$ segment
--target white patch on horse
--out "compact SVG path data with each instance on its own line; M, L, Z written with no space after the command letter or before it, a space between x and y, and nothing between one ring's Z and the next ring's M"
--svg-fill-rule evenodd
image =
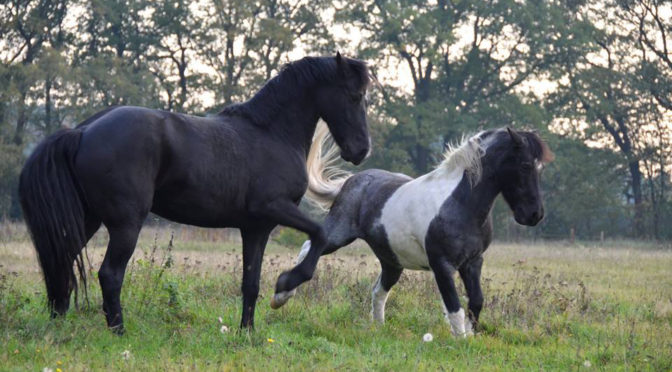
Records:
M441 305L442 303L443 312L444 316L451 326L451 332L455 335L460 335L455 333L455 328L453 327L452 318L457 318L457 314L462 313L462 321L464 325L464 331L463 336L474 336L473 326L469 318L464 316L464 311L462 308L457 312L452 314L448 312L447 307L446 309L445 304L442 300Z
M438 213L443 202L451 195L462 179L465 169L461 167L456 167L450 170L439 168L427 174L402 185L388 200L385 204L382 211L380 221L385 230L391 250L395 253L399 262L404 268L419 270L430 268L425 250L425 238L430 223Z
M467 333L465 322L465 313L461 307L457 312L453 313L447 313L447 319L451 327L451 331L454 336L461 337L466 337L470 335L473 335L473 331L471 331L471 323L469 326L471 334ZM467 318L466 321L470 323Z
M296 260L295 264L297 265L301 263L305 258L309 252L311 247L311 242L312 241L308 240L303 243L303 244L300 252Z
M445 158L434 171L408 182L397 189L384 205L381 215L380 221L386 233L391 250L395 253L399 262L404 268L419 270L429 268L425 247L425 239L430 222L436 217L442 204L453 193L466 173L470 178L472 187L480 181L481 173L481 160L491 142L488 138L482 140L481 138L485 132L481 132L476 135L465 139L457 146L449 146L444 154Z
M385 318L385 307L386 301L388 297L389 292L384 290L381 283L382 274L379 276L375 286L374 287L372 293L372 316L374 320L384 324Z

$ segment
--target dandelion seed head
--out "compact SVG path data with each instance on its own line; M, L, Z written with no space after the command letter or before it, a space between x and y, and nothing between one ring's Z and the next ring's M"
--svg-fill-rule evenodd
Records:
M225 325L222 325L220 329L220 332L223 333L227 333L229 332L229 328Z
M431 333L427 333L425 334L424 334L422 339L423 339L424 342L429 342L433 341L433 335Z
M587 368L591 367L592 365L592 364L589 360L585 360L583 363L583 366Z
M125 350L120 354L122 355L122 359L125 360L126 360L130 359L131 355L131 354L129 350Z

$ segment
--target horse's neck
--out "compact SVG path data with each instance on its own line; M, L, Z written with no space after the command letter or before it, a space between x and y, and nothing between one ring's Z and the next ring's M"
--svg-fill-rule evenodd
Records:
M451 169L439 168L432 171L409 182L406 186L411 194L415 194L417 201L416 207L426 207L437 212L441 206L454 192L460 184L464 173L464 169L460 167Z
M452 197L459 202L474 219L476 224L480 226L485 223L493 207L495 199L500 192L500 187L494 182L495 178L491 176L490 171L485 170L480 180L477 184L472 186L468 179L463 179L457 189L453 192Z
M310 101L312 96L309 92L305 92L297 93L295 97L275 97L275 95L283 93L275 90L265 89L249 101L250 110L262 110L265 114L262 119L268 127L270 132L294 146L299 146L308 150L311 144L312 140L319 117L316 109L314 103ZM264 106L269 104L272 105L270 109Z

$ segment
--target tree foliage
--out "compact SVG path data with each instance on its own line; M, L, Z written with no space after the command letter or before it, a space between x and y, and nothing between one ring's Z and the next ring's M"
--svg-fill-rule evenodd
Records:
M39 140L62 127L71 127L94 112L111 105L136 105L192 113L214 112L227 104L246 99L287 62L306 54L330 54L339 48L367 61L382 81L369 96L369 120L374 143L372 156L366 165L416 175L430 171L447 144L482 129L506 126L539 130L558 155L542 177L546 192L547 218L537 229L521 233L550 238L566 237L572 228L579 237L596 238L603 232L610 236L672 238L664 227L672 221L672 204L669 190L672 154L672 2L660 0L540 1L497 0L477 1L356 0L347 2L328 0L207 0L196 2L181 0L8 0L0 3L0 204L0 216L20 217L15 197L16 181L23 158ZM501 202L494 210L498 228L511 233L511 215Z

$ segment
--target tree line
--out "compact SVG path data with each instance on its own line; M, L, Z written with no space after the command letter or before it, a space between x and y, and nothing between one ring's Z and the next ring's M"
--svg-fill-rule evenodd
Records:
M362 0L343 1L235 0L138 0L5 0L0 3L0 219L20 219L20 210L16 198L17 177L22 163L37 141L63 127L71 127L100 109L112 105L137 105L196 114L214 113L227 104L247 99L287 62L304 55L329 55L337 50L367 61L380 80L369 96L369 118L374 144L372 157L363 165L418 175L429 171L439 160L445 145L482 129L505 126L538 130L556 152L556 161L548 166L542 177L548 215L539 227L530 230L514 226L506 207L500 201L494 212L498 236L533 236L543 238L566 238L572 229L578 238L594 239L600 236L671 239L672 201L669 190L672 155L672 1L636 0L564 1L514 0L462 1Z

